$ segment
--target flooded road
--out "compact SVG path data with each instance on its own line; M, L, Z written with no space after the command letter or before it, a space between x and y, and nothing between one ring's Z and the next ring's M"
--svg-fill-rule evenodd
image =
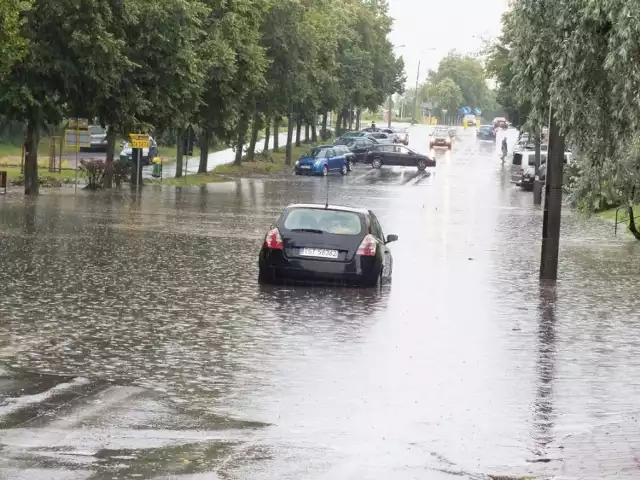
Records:
M564 214L558 288L539 287L538 271L542 210L533 205L532 195L511 186L493 145L476 142L472 129L462 131L451 152L436 152L439 166L426 173L397 168L376 171L361 165L347 177L248 179L190 189L147 186L141 195L50 192L31 202L17 193L0 199L0 478L74 479L151 478L216 479L489 479L491 474L565 479L638 478L640 394L640 302L637 297L640 247L625 238L614 239L612 225ZM265 232L288 202L324 202L328 185L331 202L372 208L387 234L396 234L393 284L380 290L262 287L257 284L257 254ZM411 148L427 150L428 128L412 127Z

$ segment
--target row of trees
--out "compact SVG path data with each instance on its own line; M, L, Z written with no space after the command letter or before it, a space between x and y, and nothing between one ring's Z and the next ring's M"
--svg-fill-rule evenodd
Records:
M393 24L383 0L111 0L0 0L0 115L26 125L25 194L37 194L37 143L41 127L58 124L66 117L95 118L109 130L105 187L111 187L116 137L130 132L154 130L181 132L188 121L198 126L201 152L200 171L205 171L209 146L221 142L236 146L238 163L242 158L242 146L247 144L247 155L252 158L259 130L264 129L276 139L283 120L287 120L288 138L286 144L287 162L291 163L291 148L296 127L298 142L303 125L315 132L316 119L330 111L338 112L339 125L352 124L363 108L376 109L388 95L401 90L405 82L403 60L395 57L387 37ZM181 158L178 158L178 176L181 172Z
M426 82L418 86L418 97L415 103L418 107L422 102L429 102L432 106L432 114L442 117L445 110L448 115L456 115L460 108L464 106L482 109L484 117L492 117L502 113L496 102L496 93L487 87L487 77L483 63L477 56L465 55L450 51L440 62L437 70L429 70ZM405 100L415 101L415 90L409 90L405 96ZM411 106L410 113L415 114Z
M634 205L640 201L640 74L640 25L637 21L640 11L638 5L617 0L594 0L586 4L579 0L515 0L503 19L502 37L491 49L489 69L498 82L498 100L505 108L514 123L536 134L549 123L549 113L577 154L579 174L572 193L577 205L590 212L621 204Z

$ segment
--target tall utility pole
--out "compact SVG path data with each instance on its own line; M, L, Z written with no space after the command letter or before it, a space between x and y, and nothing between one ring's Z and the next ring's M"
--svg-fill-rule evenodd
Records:
M414 121L418 121L416 119L417 104L418 98L418 88L419 82L420 66L421 62L419 59L417 70L415 89L414 105L413 109L413 113L412 117Z
M549 138L545 192L540 272L540 279L553 281L557 280L562 200L563 169L565 142L556 119L551 115L549 130Z
M388 100L388 114L387 112L388 120L388 128L391 128L392 118L392 95L389 95Z

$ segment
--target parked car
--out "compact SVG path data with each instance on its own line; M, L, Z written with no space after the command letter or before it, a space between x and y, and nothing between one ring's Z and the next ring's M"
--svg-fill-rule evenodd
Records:
M378 286L391 281L393 269L393 258L388 245L399 238L395 235L385 236L378 220L373 212L367 209L319 204L294 204L287 206L274 226L266 234L258 259L259 272L258 277L259 283L268 284L288 282L343 284L370 287Z
M297 161L294 168L296 175L321 175L325 176L332 172L338 172L345 176L349 170L349 163L346 153L342 150L342 146L330 146L326 145L312 148Z
M80 150L102 151L107 152L107 133L106 129L99 125L89 125L89 132L91 140L90 147L84 147Z
M395 137L395 133L389 134L390 133L386 133L379 131L381 132L368 132L364 135L367 137L375 139L378 143L395 143L394 141Z
M373 146L370 151L366 154L365 163L371 164L373 167L378 169L385 165L388 166L410 166L417 167L419 171L424 171L428 167L436 167L436 161L428 156L418 153L408 147L401 145L395 145L379 144Z
M153 137L149 136L149 147L142 150L141 166L150 165L153 159L158 156L158 146ZM120 153L120 160L123 161L133 162L132 153L132 148L128 142L124 142L122 145L123 148Z
M492 123L494 127L494 128L499 129L497 128L504 129L504 130L508 129L509 125L505 117L495 117Z
M526 191L532 191L535 178L535 165L529 165L524 169L519 186ZM547 160L547 155L543 156L541 153L541 163L539 169L539 180L544 184L546 180ZM565 165L570 164L572 159L572 153L568 148L565 152L563 163Z
M528 167L535 166L535 150L528 148L520 151L514 151L512 161L510 176L510 181L520 187L523 176ZM546 152L541 152L541 163L546 160Z
M345 132L333 142L334 145L343 140L343 139L352 138L359 138L366 137L368 133L364 132Z
M373 148L372 147L378 143L373 139L365 137L363 138L355 138L346 138L338 141L337 145L344 145L353 153L354 157L353 162L364 162L367 152Z
M394 130L396 134L397 142L400 143L404 144L405 146L409 144L409 133L407 128L403 127L394 127Z
M356 157L354 153L345 145L335 145L327 148L333 148L335 154L339 156L344 155L346 159L347 163L347 167L348 171L352 171L354 163L356 162Z
M493 126L489 125L481 125L478 129L476 135L478 140L487 141L491 141L496 142L496 131Z
M430 144L430 148L439 147L443 147L451 149L453 139L451 133L448 128L441 127L437 127L431 134Z

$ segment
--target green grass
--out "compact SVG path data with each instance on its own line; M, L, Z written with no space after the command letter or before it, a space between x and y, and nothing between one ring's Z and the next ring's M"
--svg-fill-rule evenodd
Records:
M46 169L39 168L38 173L39 177L49 177L54 178L60 180L70 180L75 179L76 174L75 170L64 170L60 172L50 172ZM23 175L20 168L11 167L7 168L0 167L0 170L7 171L7 177L9 181L13 180ZM82 176L80 172L78 172L78 176Z
M0 142L0 157L11 158L15 158L19 161L22 154L22 146L19 144ZM38 148L38 155L41 157L49 157L51 145L51 137L44 137L39 141ZM63 153L71 153L75 152L75 146L71 145L65 145L63 149ZM59 137L56 142L56 150L58 153L60 146Z
M616 215L616 211L617 207L615 208L609 209L598 213L599 216L604 219L607 220L615 221ZM618 220L625 220L628 218L626 209L620 209L618 213ZM634 217L640 215L640 205L638 206L634 206ZM627 221L624 223L628 223Z

